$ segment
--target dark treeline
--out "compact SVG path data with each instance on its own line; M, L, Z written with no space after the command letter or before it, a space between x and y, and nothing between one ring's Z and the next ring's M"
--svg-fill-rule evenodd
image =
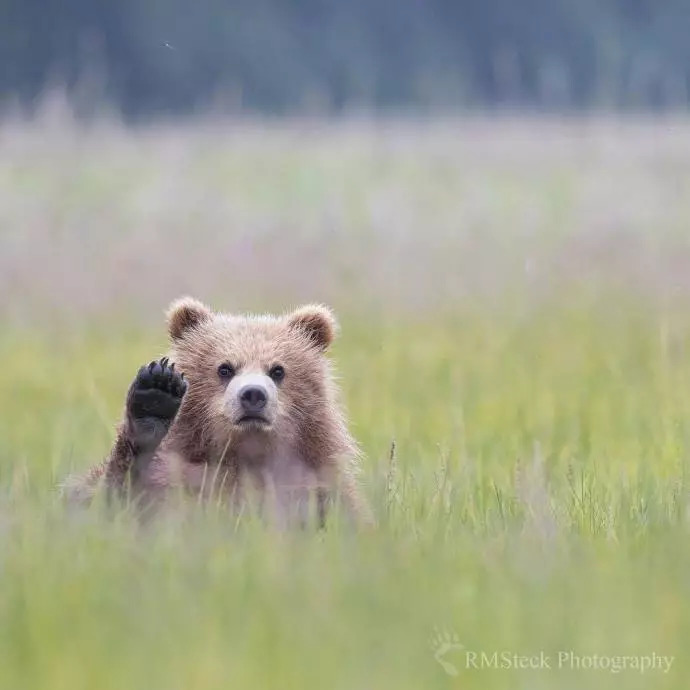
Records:
M162 113L186 113L223 103L246 110L279 113L316 109L335 112L354 107L478 107L511 106L552 109L603 107L674 107L687 106L690 77L690 0L0 0L0 97L30 110L47 86L60 82L84 108L104 98L130 117Z

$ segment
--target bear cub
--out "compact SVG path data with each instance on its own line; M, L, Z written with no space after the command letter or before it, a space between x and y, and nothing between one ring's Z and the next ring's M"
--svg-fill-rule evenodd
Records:
M102 478L109 495L132 496L142 507L158 506L174 488L204 498L224 499L233 508L257 507L269 522L281 526L306 523L312 511L323 525L328 505L337 495L348 514L358 523L371 523L371 517L356 483L358 453L338 401L338 391L325 353L334 339L337 326L333 315L325 306L307 305L285 316L238 316L216 313L197 300L186 297L173 302L167 314L171 347L169 355L140 368L128 391L123 419L108 459L91 470L87 476L66 485L68 495L75 500L89 500Z

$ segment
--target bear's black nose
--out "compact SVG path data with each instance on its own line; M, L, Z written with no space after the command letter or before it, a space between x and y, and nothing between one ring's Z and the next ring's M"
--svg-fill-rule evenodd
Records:
M267 393L265 388L255 385L247 385L240 390L239 395L241 404L244 410L249 413L253 413L260 412L266 406L267 400Z

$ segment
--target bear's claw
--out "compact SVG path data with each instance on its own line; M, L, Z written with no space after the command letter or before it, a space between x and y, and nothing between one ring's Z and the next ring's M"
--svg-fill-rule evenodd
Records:
M129 414L136 420L147 418L154 418L170 422L175 417L187 388L187 383L182 374L175 371L174 364L169 364L169 358L165 357L158 361L153 361L149 364L141 367L130 389L127 404Z

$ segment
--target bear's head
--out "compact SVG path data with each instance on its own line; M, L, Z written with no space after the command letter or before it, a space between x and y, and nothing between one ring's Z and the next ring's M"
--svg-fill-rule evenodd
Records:
M253 438L264 441L279 439L286 442L302 441L312 445L343 431L342 419L335 401L335 388L325 353L335 337L337 326L333 313L322 305L308 305L284 316L239 316L217 313L193 298L182 298L171 305L168 314L168 329L172 344L172 355L179 371L183 372L189 384L180 415L189 429L181 430L196 437L189 442L196 448L211 445L220 450L240 439Z

